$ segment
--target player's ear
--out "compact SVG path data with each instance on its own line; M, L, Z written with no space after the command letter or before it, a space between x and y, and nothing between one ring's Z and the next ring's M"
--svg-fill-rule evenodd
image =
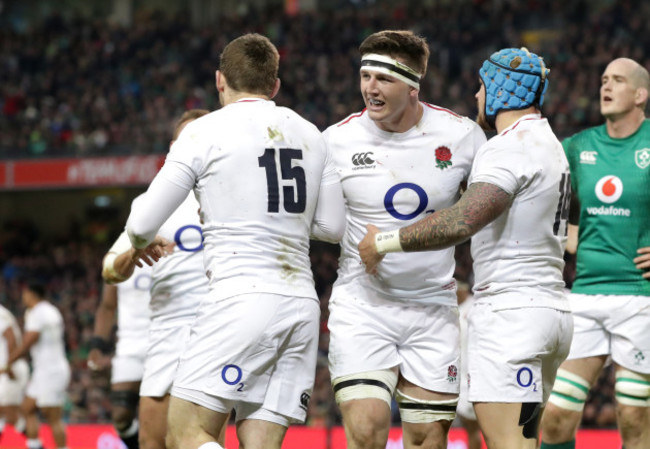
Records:
M281 82L279 78L277 78L272 92L269 98L271 99L275 97L277 94L280 88Z
M216 86L218 91L220 92L224 92L225 86L226 84L226 80L223 74L223 73L218 70L217 70L215 75L216 77Z
M647 103L648 99L648 89L642 88L637 88L636 90L635 99L635 103L638 105L643 105Z

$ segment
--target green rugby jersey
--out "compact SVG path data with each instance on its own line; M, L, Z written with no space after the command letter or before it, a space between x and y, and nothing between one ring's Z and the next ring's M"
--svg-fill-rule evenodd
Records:
M636 268L633 262L638 248L650 246L650 120L645 120L637 132L627 138L617 139L608 136L605 125L588 129L564 140L563 144L570 166L573 192L580 202L579 244L577 254L576 278L572 289L573 293L620 295L650 295L650 280L642 279L642 271Z

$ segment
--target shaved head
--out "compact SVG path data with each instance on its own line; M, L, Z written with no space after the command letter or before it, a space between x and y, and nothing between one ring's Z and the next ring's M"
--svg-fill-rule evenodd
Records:
M636 88L643 88L650 91L650 75L646 69L640 63L628 58L619 58L612 61L609 66L615 65L623 71L631 83Z

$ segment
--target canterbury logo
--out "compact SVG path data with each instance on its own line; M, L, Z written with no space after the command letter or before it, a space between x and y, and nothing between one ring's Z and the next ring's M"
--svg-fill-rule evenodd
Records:
M375 161L370 157L374 154L371 152L368 152L364 153L358 153L353 155L351 161L352 159L352 163L356 166L363 165L371 165L375 163Z

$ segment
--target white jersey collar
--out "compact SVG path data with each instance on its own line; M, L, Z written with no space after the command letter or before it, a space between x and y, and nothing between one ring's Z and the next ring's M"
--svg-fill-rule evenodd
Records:
M499 135L503 135L516 127L520 122L530 120L538 120L543 118L541 114L542 113L531 113L525 115L521 117L505 129L499 133Z

